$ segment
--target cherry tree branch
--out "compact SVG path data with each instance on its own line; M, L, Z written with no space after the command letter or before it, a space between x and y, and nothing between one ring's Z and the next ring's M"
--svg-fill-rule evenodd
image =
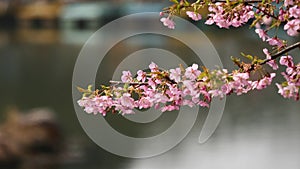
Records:
M131 82L127 84L136 85L146 85L149 83L143 82ZM126 84L124 82L120 81L116 81L110 80L109 82L112 84L117 84L115 85L122 84Z
M299 48L300 48L300 42L298 42L294 44L289 46L282 50L278 52L271 56L271 59L266 59L260 64L262 65L272 60L276 59L286 53L294 49Z

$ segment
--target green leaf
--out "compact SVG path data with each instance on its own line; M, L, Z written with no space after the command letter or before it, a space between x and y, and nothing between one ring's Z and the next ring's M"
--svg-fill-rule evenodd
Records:
M123 87L124 87L125 90L127 90L129 86L128 82L127 84L126 82Z
M88 91L92 91L92 85L88 85Z
M232 56L231 55L231 60L238 66L240 67L241 66L240 59L236 58Z
M171 0L169 1L177 4L180 3L176 0Z
M245 57L250 60L252 61L253 60L253 56L249 55L246 55Z
M264 60L260 59L258 59L257 62L258 63L260 64L264 62Z
M189 6L189 2L185 0L184 0L184 4L185 6Z

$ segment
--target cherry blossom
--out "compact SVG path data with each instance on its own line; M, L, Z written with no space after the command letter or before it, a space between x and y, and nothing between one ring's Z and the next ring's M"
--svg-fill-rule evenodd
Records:
M198 66L197 64L193 64L193 65L187 68L186 69L185 73L185 77L189 78L190 80L194 80L198 77L201 72L198 70Z
M262 29L256 29L255 31L263 41L267 41L265 40L269 38L265 31Z
M289 11L290 17L299 18L300 18L300 7L296 5L294 6L290 8L289 7Z
M275 60L272 59L273 60L270 60L271 58L271 56L269 52L268 53L268 49L264 48L263 51L266 56L266 60L267 59L271 61L269 61L267 63L273 70L277 70L279 68Z
M127 82L128 83L132 81L132 75L130 71L125 71L121 72L123 73L121 78L122 82L126 83Z
M202 19L202 18L200 14L195 12L188 11L186 12L187 16L188 16L195 21L198 21Z
M186 105L192 107L196 105L203 107L209 107L212 98L218 97L222 98L233 93L240 95L247 93L252 90L261 90L270 85L276 73L265 74L261 79L255 81L251 80L249 72L242 72L235 70L230 73L228 70L224 69L210 71L206 69L200 72L198 64L194 64L184 69L180 67L168 70L160 70L157 65L153 61L149 66L151 72L137 71L139 75L134 79L129 71L123 71L122 75L124 86L114 86L93 92L89 88L86 92L90 97L85 96L78 101L78 105L84 108L84 111L90 114L101 114L105 116L107 112L116 111L123 115L134 113L134 109L144 109L153 107L163 112L177 110L182 106ZM280 93L286 98L291 98L298 99L300 83L300 64L295 67L290 55L282 56L280 60L280 64L289 68L283 75L287 82L283 84L277 84ZM263 49L269 60L271 57L267 49ZM143 83L137 83L137 78L141 79L141 75L144 79Z
M175 68L177 69L170 69L170 79L173 80L178 83L179 82L181 81L181 72L180 68Z
M151 72L155 72L159 71L159 69L157 65L153 62L152 61L150 65L149 66L149 70L150 68Z
M256 89L261 90L265 88L270 85L273 79L276 75L275 73L271 73L269 77L267 76L266 76L258 81L256 88Z
M175 22L168 17L167 18L163 17L163 19L162 17L160 21L163 23L164 26L166 26L171 29L175 29Z
M294 0L284 0L284 6L286 7L290 5L294 5Z
M282 56L280 59L279 63L282 65L289 67L293 67L294 66L293 59L290 55L286 55L288 56Z
M145 82L146 78L146 72L142 71L143 70L138 70L137 73L137 80L143 82Z
M288 23L284 26L284 30L287 30L287 34L291 36L296 36L300 33L297 32L300 31L300 19L293 19L293 20L286 22Z
M272 46L276 46L280 48L284 46L284 45L282 41L283 40L278 39L280 38L274 37L272 38L268 38L266 41Z

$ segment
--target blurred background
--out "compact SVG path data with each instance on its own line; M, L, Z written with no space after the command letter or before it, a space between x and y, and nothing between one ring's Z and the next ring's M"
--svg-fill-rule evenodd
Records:
M101 0L97 1L87 0L0 0L0 152L0 168L40 169L52 168L73 169L94 169L105 168L116 169L120 168L137 169L167 168L240 169L264 168L280 169L284 168L295 169L300 168L300 106L299 102L284 99L277 94L275 84L262 92L253 92L243 96L229 96L221 123L212 138L206 144L198 144L198 136L207 114L207 109L200 109L196 124L188 136L178 146L163 154L155 157L143 159L130 159L114 155L102 149L92 142L82 129L76 117L72 101L72 75L77 56L85 42L94 32L107 23L125 15L141 12L158 12L171 3L167 1L151 0L144 1L140 0ZM240 52L248 53L263 56L262 49L269 46L260 41L255 33L247 27L236 29L225 30L212 26L205 26L202 22L194 23L208 36L218 52L225 67L229 69L236 68L230 61L230 56L239 56ZM171 39L162 39L157 36L141 36L136 39L129 39L127 43L117 45L113 51L108 54L106 69L110 72L110 64L115 64L115 59L138 49L153 47L173 50L181 57L190 54L190 49ZM164 114L161 120L153 122L144 127L139 124L129 123L120 116L108 116L107 120L121 132L133 136L148 136L147 131L161 132L176 119L176 112L169 112ZM192 32L188 35L191 41L197 42ZM299 58L299 49L292 52L295 57ZM290 43L299 41L299 38L289 39ZM151 26L162 26L159 20ZM280 36L287 37L284 31L279 31ZM191 64L195 60L189 59L186 64ZM275 80L279 81L283 79L278 76ZM127 23L133 25L140 23ZM140 42L145 43L141 47Z

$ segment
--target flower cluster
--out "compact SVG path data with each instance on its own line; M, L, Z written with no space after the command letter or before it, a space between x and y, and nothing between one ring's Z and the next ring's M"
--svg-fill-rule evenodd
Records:
M184 13L194 21L198 21L202 19L201 12L202 8L207 8L208 12L206 19L205 24L210 25L214 24L221 28L240 27L247 23L251 20L251 27L256 27L255 31L263 41L267 42L272 46L282 48L286 46L286 42L271 31L270 30L279 28L283 24L284 24L283 28L289 36L295 36L299 35L300 29L300 0L268 0L259 2L259 1L244 0L240 1L223 1L201 0L191 3L185 0L177 1L178 0L173 0L175 4L165 9L161 14L162 17L165 14L169 15L161 19L165 26L167 26L172 29L175 29L175 24L172 19L172 15L180 15Z
M279 89L278 93L279 93L285 98L294 98L295 100L299 100L300 81L300 64L299 62L296 66L295 63L294 65L293 58L289 55L285 56L282 56L280 59L280 64L284 66L286 66L286 71L282 73L286 81L281 84L276 84Z
M266 10L267 10L266 6L262 5L260 5L260 6L256 12L257 13L255 23L255 27L256 27L255 31L259 36L262 40L267 42L272 46L276 46L280 48L284 47L284 40L280 39L276 34L273 37L268 34L272 28L279 27L281 23L285 23L284 28L289 36L295 36L299 35L300 27L300 9L299 5L297 5L300 1L285 0L282 6L278 9L278 13L276 15L274 9L270 15L266 14ZM273 9L276 7L271 5Z
M221 28L228 28L231 26L235 27L239 27L248 22L249 20L250 19L254 17L253 7L251 6L240 4L235 5L237 6L232 7L232 6L225 3L217 2L219 3L210 3L208 7L209 12L207 21L204 23L210 25L215 24Z
M163 19L162 17L160 21L164 24L162 25L166 26L171 29L175 29L175 22L171 19L170 18L170 17L165 18L164 16Z
M261 90L271 84L272 80L276 73L267 74L259 80L250 80L250 72L244 72L234 71L230 73L225 69L209 71L209 70L205 68L201 72L197 63L185 69L181 66L177 68L168 70L161 70L153 61L149 66L150 72L146 72L139 70L136 77L134 79L130 71L123 71L121 78L122 81L117 82L111 81L116 84L109 87L104 87L100 90L93 91L90 89L87 90L81 89L84 95L78 102L79 106L83 107L85 112L96 114L100 113L105 116L109 112L118 112L122 114L130 114L134 113L134 109L146 109L152 107L159 109L163 112L166 111L178 110L182 106L186 105L192 107L197 105L203 107L209 107L212 98L217 97L223 98L226 95L233 93L240 95L255 89Z

